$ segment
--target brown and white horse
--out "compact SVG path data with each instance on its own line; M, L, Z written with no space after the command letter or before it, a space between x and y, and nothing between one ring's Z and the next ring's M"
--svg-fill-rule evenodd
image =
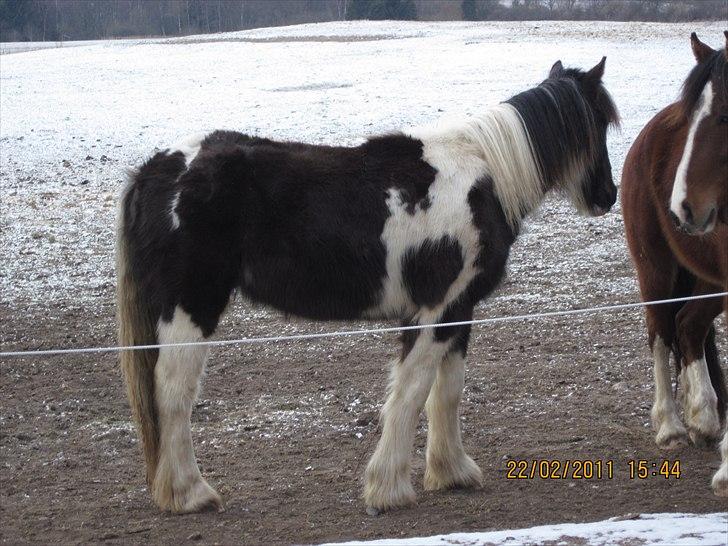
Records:
M725 50L716 51L700 41L694 32L691 36L692 49L697 62L684 83L680 99L657 114L640 133L627 156L622 177L621 194L626 236L638 274L642 297L645 301L728 291L728 42ZM728 299L711 298L679 304L646 307L646 315L650 347L654 358L655 392L652 420L658 446L669 449L688 444L688 437L698 446L718 439L725 421L726 390L715 343L714 320L728 304ZM684 389L684 427L678 415L671 391L670 353L676 357L680 382ZM716 494L728 496L728 436L724 428L721 449L723 463L712 482Z

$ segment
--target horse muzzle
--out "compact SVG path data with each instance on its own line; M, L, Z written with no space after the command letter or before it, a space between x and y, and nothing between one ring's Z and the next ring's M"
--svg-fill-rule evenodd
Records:
M687 203L683 201L681 214L679 215L672 210L668 211L671 219L678 230L689 235L702 235L711 232L715 227L718 216L718 212L715 206L709 207L707 211L700 215L696 215Z

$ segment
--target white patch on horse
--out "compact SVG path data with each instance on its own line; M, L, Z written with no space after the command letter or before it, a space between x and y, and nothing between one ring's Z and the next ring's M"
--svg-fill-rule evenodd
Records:
M664 342L661 337L657 336L654 341L652 350L654 362L654 375L655 385L654 402L651 413L652 426L656 432L656 442L659 447L665 449L672 449L687 443L687 432L680 420L672 393L672 388L669 356L670 358L670 349Z
M369 317L393 317L410 316L416 321L425 322L424 311L414 304L406 288L402 273L402 259L407 249L420 247L426 240L439 240L446 235L458 242L463 254L463 268L444 296L442 306L455 300L465 289L477 273L474 265L479 249L479 234L474 225L467 198L470 188L485 172L482 160L465 149L460 149L460 142L452 140L452 134L444 132L421 135L422 130L411 133L412 138L422 139L423 145L423 160L437 170L437 174L429 189L428 196L431 205L425 209L416 206L414 213L409 213L399 190L390 187L386 201L390 214L385 223L381 238L386 250L386 275L378 304L364 314Z
M711 383L706 360L702 358L687 365L681 375L684 381L685 395L685 404L684 408L685 420L692 440L696 443L702 443L706 439L717 438L720 433L720 422L717 407L717 396Z
M177 230L180 226L180 219L178 214L176 210L179 200L181 192L177 191L171 201L169 212L172 222L172 230Z
M712 105L713 94L712 83L708 81L701 95L699 108L697 108L692 118L682 157L677 168L670 204L671 210L683 223L686 219L682 204L687 196L687 175L694 144L695 135L700 124L710 113Z
M190 418L193 404L197 397L201 378L203 374L208 350L206 346L161 347L155 369L155 393L159 422L160 446L159 462L153 485L153 496L160 506L168 507L176 512L192 512L208 505L220 507L222 502L219 496L202 477L197 464L191 437ZM193 322L190 315L177 306L170 323L160 319L157 326L159 344L169 344L200 341L204 339L202 331Z
M169 154L180 152L184 153L185 161L185 167L187 168L197 155L201 147L202 141L208 136L204 133L198 133L187 137L169 148L168 153Z

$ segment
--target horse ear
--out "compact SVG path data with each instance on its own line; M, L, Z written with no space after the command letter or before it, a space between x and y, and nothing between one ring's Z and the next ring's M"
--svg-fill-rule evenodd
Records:
M549 78L556 78L562 74L563 70L563 65L561 61L557 60L551 68L549 74Z
M699 40L696 33L694 31L690 37L691 41L691 45L693 53L698 63L702 63L715 52L713 49Z
M728 58L728 30L727 30L723 32L726 39L726 43L725 52L726 58Z
M585 78L593 82L597 83L601 82L605 69L606 56L604 56L601 61L586 73Z

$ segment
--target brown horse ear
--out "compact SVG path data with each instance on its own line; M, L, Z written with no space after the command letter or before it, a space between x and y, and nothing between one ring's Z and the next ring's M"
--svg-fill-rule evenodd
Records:
M601 61L586 73L585 78L590 81L597 83L601 82L605 69L606 56L604 56Z
M557 60L551 68L549 74L548 78L556 78L560 76L562 74L563 70L563 65L561 61Z
M699 64L703 62L712 55L715 51L710 47L699 40L696 33L694 31L690 37L691 41L691 45L693 53L696 59Z

